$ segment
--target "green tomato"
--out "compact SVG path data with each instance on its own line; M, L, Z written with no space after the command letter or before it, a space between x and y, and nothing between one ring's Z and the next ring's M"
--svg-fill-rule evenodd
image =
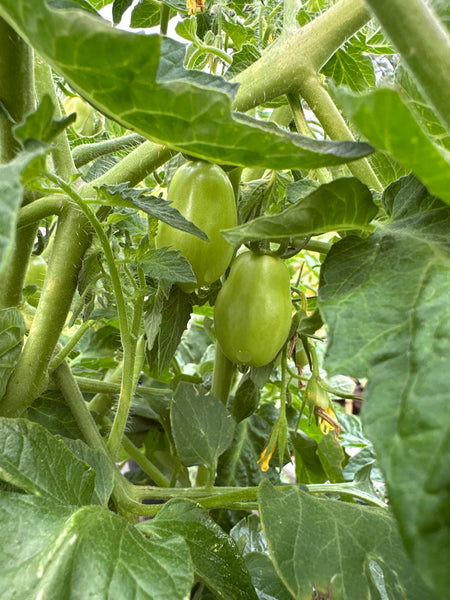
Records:
M47 270L47 264L41 256L32 256L30 260L27 272L25 278L24 286L35 286L35 290L27 299L30 304L36 307L39 301L40 295L44 282L45 277Z
M157 248L168 246L181 252L191 265L197 280L197 284L178 284L182 289L189 292L199 287L207 286L222 276L232 259L233 248L221 235L220 230L232 227L237 224L237 215L233 188L225 172L217 165L204 162L188 162L179 168L173 176L168 193L167 198L181 214L207 234L209 243L189 233L174 228L160 221L155 241Z
M74 113L76 113L76 119L73 123L72 126L79 135L84 136L92 136L95 132L95 124L96 120L95 111L93 107L81 98L76 96L74 97L66 97L63 101L63 106L67 115Z
M250 252L245 252L239 256L233 264L229 276L217 297L214 320L217 339L225 355L234 363L241 363L253 366L264 366L274 359L286 341L290 328L292 313L289 270L283 260L267 255L257 255Z

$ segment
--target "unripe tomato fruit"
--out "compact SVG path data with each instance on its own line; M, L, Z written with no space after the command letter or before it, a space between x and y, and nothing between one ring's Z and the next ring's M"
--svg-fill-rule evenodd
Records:
M67 115L74 113L76 113L76 119L72 124L72 126L79 135L84 136L92 136L95 132L95 122L96 120L94 108L80 97L74 96L76 97L66 97L63 101L63 106Z
M225 355L234 363L242 363L251 366L264 366L272 361L285 343L290 329L292 311L291 302L289 269L281 259L266 255L257 255L250 252L246 252L237 257L231 268L230 275L217 296L214 321L217 339Z
M157 248L168 246L175 250L180 250L182 255L190 262L198 284L178 284L185 291L191 291L198 287L207 286L218 279L227 269L233 254L233 247L222 236L219 230L234 227L237 223L237 213L233 188L225 172L217 165L209 163L191 161L180 167L175 173L169 187L167 198L181 214L207 234L209 243L189 233L174 228L163 222L159 223L155 242Z
M45 277L47 270L47 264L41 256L32 256L30 260L26 275L25 277L24 286L33 285L37 287L37 289L27 300L31 305L36 307L39 301L40 295L44 282Z

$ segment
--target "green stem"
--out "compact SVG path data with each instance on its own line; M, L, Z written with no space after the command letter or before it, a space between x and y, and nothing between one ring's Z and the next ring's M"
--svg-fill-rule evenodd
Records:
M284 94L301 92L302 82L306 76L319 71L340 46L369 20L370 14L362 0L341 0L305 27L288 35L282 36L264 53L262 57L232 80L241 83L233 103L234 110L245 112L251 108L274 99Z
M224 354L218 342L216 344L216 349L213 374L211 391L213 395L220 399L222 403L226 405L230 391L231 385L235 371L235 366Z
M287 96L289 104L293 114L294 120L298 133L312 138L311 130L305 117L299 96L296 94L288 94ZM327 168L318 168L314 170L319 182L324 183L330 182L332 178Z
M49 364L48 369L50 373L61 365L61 364L69 355L75 347L86 332L95 324L91 321L86 321L81 325L75 333L65 345L52 359Z
M122 372L121 366L119 366L118 371L119 372L113 371L110 379L106 380L97 380L89 377L75 376L77 383L81 390L90 393L97 393L111 395L120 393L120 383L116 383L115 380L120 381ZM151 388L143 386L137 391L144 394L163 397L167 397L167 391L160 388ZM93 406L94 398L89 404L90 411L97 412Z
M274 109L269 119L269 121L273 122L283 127L287 127L292 119L292 114L289 106L284 105ZM255 168L244 168L242 173L241 180L244 182L246 182L262 178L265 172L265 168L253 167Z
M167 35L168 28L168 24L170 19L170 6L164 3L161 3L160 10L160 34L163 35Z
M53 144L52 156L56 174L67 182L76 171L67 136L64 130L56 138ZM35 64L36 87L39 100L45 95L49 95L54 106L54 118L59 119L63 117L60 106L59 100L56 94L55 87L50 66L39 57L36 57Z
M311 377L320 377L320 371L318 359L315 347L313 344L309 344L309 350L311 357L312 364L312 368Z
M13 120L12 122L0 112L0 163L6 163L13 159L20 149L19 144L13 135L12 126L23 119L24 115L33 110L35 105L33 54L32 50L4 20L0 17L0 91L2 103Z
M106 445L87 406L75 379L67 363L65 361L56 368L54 373L54 377L60 390L74 417L86 441L91 448L98 450L108 456Z
M95 187L104 184L113 185L121 183L128 182L130 186L134 186L145 178L151 172L166 162L175 152L167 147L159 145L149 141L146 141L139 146L105 173L96 179L90 182L83 187L81 193L84 198L92 197L96 197Z
M199 49L203 52L202 53L215 55L228 65L231 65L233 61L232 57L224 51L219 48L215 46L207 45L201 45Z
M129 493L132 487L118 469L108 451L105 443L89 411L86 403L66 362L63 362L56 370L54 375L60 390L89 446L94 449L100 451L109 460L114 477L114 481L113 498L119 510L125 516L129 516L129 511L136 513L140 512L141 505L132 498Z
M238 502L252 502L257 500L259 487L216 487L208 489L204 488L162 488L147 486L131 486L128 492L132 499L137 502L147 499L167 500L178 497L193 499L209 508L218 508L222 506L221 502L228 504ZM373 505L387 509L386 504L376 496L355 487L353 483L338 483L336 484L309 484L301 487L306 487L310 493L340 494L361 499ZM294 485L275 486L278 491L285 491L298 486Z
M202 48L197 47L194 51L190 56L188 61L185 67L189 70L194 68L196 60L201 56L202 56L203 52Z
M93 378L79 376L75 376L75 379L80 390L89 393L99 393L111 395L112 394L120 394L120 383L112 383L108 381L92 379ZM88 403L90 410L94 412L91 407L91 403Z
M353 135L335 104L327 91L323 86L318 76L314 73L310 73L302 82L301 89L301 94L317 117L326 132L332 139L339 140L354 140ZM353 175L370 187L378 191L382 191L382 187L367 159L361 159L347 164Z
M133 389L136 389L141 375L143 366L145 361L145 352L146 338L144 334L141 334L138 339L136 346L135 355L134 369L133 374Z
M89 389L96 393L96 394L89 404L89 409L100 417L101 417L107 414L113 405L113 394L120 394L121 385L117 382L121 381L123 373L123 363L121 362L114 370L106 375L106 381L102 381L97 383L90 383L90 388ZM85 385L88 385L87 380Z
M296 17L298 13L302 6L302 0L284 0L283 25L283 31L282 35L288 35L293 32L297 31L299 28L299 24Z
M118 317L121 335L121 340L125 351L125 346L129 345L129 336L130 338L125 298L123 294L119 272L110 243L102 226L99 222L91 208L86 203L80 195L74 191L71 187L58 177L48 173L48 178L55 183L74 201L84 214L98 237L102 247L109 270L117 306Z
M373 495L355 487L352 483L348 483L328 484L310 484L306 485L310 493L338 494L360 499L368 503L387 510L387 504L382 500Z
M421 0L366 0L394 45L402 56L425 95L434 107L449 131L450 129L450 34L429 5Z
M20 146L13 134L13 126L22 120L26 114L34 110L35 104L33 53L31 49L5 21L0 18L0 92L1 100L12 121L0 112L0 164L10 162L20 150ZM0 309L20 304L22 297L22 290L29 259L37 231L37 224L32 224L16 234L14 250L6 268L3 272L0 293Z
M18 417L46 387L48 378L47 373L48 365L65 323L77 284L77 277L84 253L90 242L91 229L88 221L78 208L68 205L62 211L59 220L46 277L40 300L27 341L18 360L16 367L9 380L4 397L0 400L0 414L11 417Z
M2 280L0 288L0 309L19 305L22 300L22 291L30 257L38 229L39 223L32 223L16 231L15 246L12 255L5 270L2 274Z
M139 145L146 140L145 138L139 134L133 133L116 138L88 144L81 144L75 147L72 152L73 159L76 167L79 168L97 158L109 154L125 149L132 148Z
M22 207L19 212L17 228L20 229L29 225L39 223L41 220L54 215L59 215L67 202L67 196L60 194L53 194L35 200L29 204Z
M108 440L108 446L113 457L119 451L128 416L135 387L133 378L134 366L134 356L137 339L130 331L127 310L119 273L111 246L102 226L97 219L94 213L81 197L67 184L55 176L49 174L48 177L62 188L85 214L98 237L102 247L109 270L116 301L123 353L123 371L121 391L117 410ZM135 306L135 318L141 322L143 300Z
M123 436L122 443L123 448L132 459L142 468L144 472L148 474L155 483L162 488L166 488L170 486L170 481L131 441L127 436Z
M313 252L317 252L321 254L327 254L331 249L333 244L313 239L304 244L304 240L300 239L293 239L292 242L294 246L302 247L304 249Z
M133 396L135 390L133 378L134 366L134 350L135 344L131 343L129 347L124 347L124 351L123 372L121 389L117 409L108 439L108 447L112 455L115 457L120 449L127 422Z
M117 409L108 439L108 447L112 455L116 456L123 441L124 434L134 393L136 388L141 370L145 357L145 338L142 334L138 339L138 333L142 325L142 319L144 298L144 294L140 294L135 303L130 339L125 344L122 338L123 352L123 369L121 389Z

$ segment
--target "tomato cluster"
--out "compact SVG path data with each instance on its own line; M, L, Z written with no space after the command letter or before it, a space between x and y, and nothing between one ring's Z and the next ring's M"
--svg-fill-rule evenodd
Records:
M225 355L234 363L261 367L271 362L283 347L289 332L292 312L289 269L281 259L265 254L259 255L252 252L244 252L233 262L229 276L218 295L215 306L215 329L218 341ZM208 286L222 276L229 265L235 249L221 236L221 230L235 226L237 219L233 188L225 172L215 164L191 161L179 168L173 177L168 192L168 198L181 214L200 228L208 235L209 243L163 223L159 224L155 245L159 248L166 246L180 250L190 263L197 280L196 284L178 284L185 291L190 292L199 287Z

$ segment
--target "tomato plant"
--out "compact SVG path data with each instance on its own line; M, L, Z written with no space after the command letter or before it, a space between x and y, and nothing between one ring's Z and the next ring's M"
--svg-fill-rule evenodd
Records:
M160 223L155 241L157 247L169 246L173 249L180 250L190 263L197 280L196 284L179 284L186 291L192 291L195 287L208 286L219 278L225 271L231 260L234 249L222 236L220 230L233 227L237 224L237 217L233 187L223 170L217 165L200 161L194 162L190 161L179 168L172 178L167 198L180 213L207 234L209 241L202 240L189 233L178 230L165 223Z
M233 264L229 275L216 300L214 321L217 338L226 356L235 363L242 363L253 366L264 366L274 359L286 341L290 329L292 312L291 305L290 280L289 270L283 261L268 255L261 255L245 252L239 256Z
M0 0L0 586L2 598L76 598L164 600L350 599L431 600L447 597L450 581L443 550L449 547L448 357L450 353L450 281L448 231L450 219L450 45L448 3L437 0L287 0L213 1Z

